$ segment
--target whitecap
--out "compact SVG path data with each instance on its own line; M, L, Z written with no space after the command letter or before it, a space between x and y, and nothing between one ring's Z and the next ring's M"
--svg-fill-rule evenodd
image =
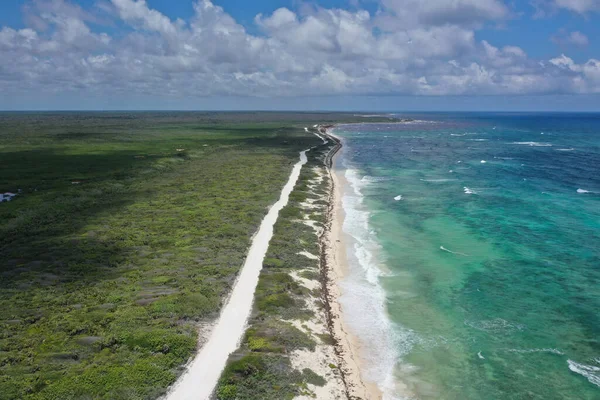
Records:
M487 163L487 161L483 160L481 160L482 165L483 164Z
M589 193L593 193L590 191L586 190L579 188L578 190L577 188L577 193L582 194Z
M386 177L375 177L366 175L362 177L361 181L364 182L370 183L381 182L390 180L390 178Z
M443 246L440 246L440 248L441 250L449 253L463 256L468 257L469 257L469 255L464 253L459 252L455 252L448 249Z
M467 194L478 194L475 191L467 187L464 187L464 193Z
M575 362L569 359L567 360L569 369L574 372L583 376L591 383L595 385L600 387L600 367L588 365L583 364Z
M556 149L556 151L573 151L576 149L572 148L563 148L559 149Z
M460 137L468 135L466 134L468 133L465 133L461 134L450 134L451 136L455 136Z
M477 353L478 357L481 359L485 359L485 357L483 356L481 351Z
M552 147L552 144L548 143L536 142L513 142L510 144L525 145L526 145L534 147Z
M402 200L402 195L399 195L395 197L394 198L395 201L399 201Z
M496 318L491 320L469 321L465 321L464 324L472 328L483 331L492 333L494 332L522 330L524 329L524 325L510 323L510 322L504 319L500 318Z
M477 141L479 142L488 141L488 139L467 139L470 141Z
M506 350L507 352L520 353L526 354L529 353L549 353L559 355L563 355L565 354L561 351L557 349L551 348L536 348L532 349L510 349Z
M446 182L455 181L458 179L439 178L441 179L419 179L424 182L439 183Z

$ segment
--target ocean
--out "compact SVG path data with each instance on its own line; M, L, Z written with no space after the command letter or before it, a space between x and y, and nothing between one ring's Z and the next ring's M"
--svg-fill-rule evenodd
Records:
M344 147L334 166L346 180L343 197L349 272L341 284L344 295L340 298L348 325L363 343L361 354L366 363L365 378L378 383L386 399L503 399L600 399L600 114L497 114L471 113L406 115L416 121L406 123L338 125L332 132L343 138Z

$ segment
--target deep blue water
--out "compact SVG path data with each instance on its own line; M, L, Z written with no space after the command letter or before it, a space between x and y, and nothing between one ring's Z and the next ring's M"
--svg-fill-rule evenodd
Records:
M369 379L378 381L388 398L451 399L600 399L600 114L427 114L407 116L422 121L408 124L361 124L340 126L334 131L346 141L339 167L345 167L348 181L344 203L347 215L345 231L352 238L349 247L351 272L345 290L357 294L341 300L355 312L350 318L356 332L369 344L364 350L370 365ZM384 314L368 311L367 305L375 310L380 300Z

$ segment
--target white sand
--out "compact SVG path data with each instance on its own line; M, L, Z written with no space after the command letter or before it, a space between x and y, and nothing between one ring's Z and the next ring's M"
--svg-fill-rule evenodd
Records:
M318 260L319 258L319 257L310 253L306 251L303 251L296 254L302 255L310 259L314 260Z
M258 282L263 261L273 234L273 227L278 217L280 210L287 205L291 193L299 177L302 166L308 161L304 150L300 155L300 161L295 164L288 181L282 190L280 198L269 210L253 239L246 259L230 296L208 340L188 367L187 371L180 378L166 396L166 400L205 400L209 399L216 386L230 354L237 349L244 333L249 316L251 312L254 294Z
M7 193L0 194L0 202L8 202L12 200L12 198L16 196L16 194L9 192L5 192Z

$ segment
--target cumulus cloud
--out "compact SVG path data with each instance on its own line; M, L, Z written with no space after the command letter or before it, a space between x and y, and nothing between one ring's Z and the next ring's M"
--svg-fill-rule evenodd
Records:
M25 7L27 28L17 29L5 26L0 31L0 91L19 93L58 93L71 92L92 96L99 94L117 96L122 93L187 98L198 96L277 96L339 94L410 94L431 95L478 94L600 93L599 62L593 59L579 65L565 55L544 61L530 59L522 48L514 46L497 47L490 43L476 40L476 32L483 23L501 21L510 17L510 10L499 0L382 0L380 10L373 15L357 6L352 10L306 7L297 12L283 7L269 14L257 15L254 22L259 33L253 34L220 7L208 0L197 0L194 4L194 15L188 20L174 20L154 9L144 0L114 0L97 3L98 7L86 10L65 0L34 0ZM573 43L583 43L583 34L572 32L564 36ZM127 30L115 29L124 24L128 26Z
M111 0L121 19L126 22L144 29L161 33L165 35L174 35L178 32L176 28L169 18L157 11L149 8L145 0Z
M589 41L588 37L584 34L578 31L569 32L563 29L551 37L551 41L558 45L562 47L571 46L584 47L588 45Z

